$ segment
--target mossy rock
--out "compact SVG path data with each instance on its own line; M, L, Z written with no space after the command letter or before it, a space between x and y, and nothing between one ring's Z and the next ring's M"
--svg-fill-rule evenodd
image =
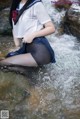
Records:
M5 9L3 9L0 13L0 35L12 35L11 30L11 28L9 22L9 10L11 9L7 8Z

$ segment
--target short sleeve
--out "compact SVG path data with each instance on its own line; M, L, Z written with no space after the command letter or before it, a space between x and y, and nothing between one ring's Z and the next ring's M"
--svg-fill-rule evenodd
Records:
M35 4L35 14L37 17L40 23L43 24L47 23L47 22L51 21L51 19L47 12L47 11L44 6L42 2L39 2Z

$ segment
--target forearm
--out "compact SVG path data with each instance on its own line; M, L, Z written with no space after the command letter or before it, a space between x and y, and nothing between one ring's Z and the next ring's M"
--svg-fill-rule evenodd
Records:
M23 42L31 43L32 42L34 38L38 37L45 36L49 35L55 32L55 29L53 24L51 23L53 22L49 22L44 25L45 27L39 31L36 31L29 35L29 36L26 34L24 35Z
M55 28L51 27L47 27L39 31L37 31L33 34L35 34L35 37L46 36L51 34L55 32Z

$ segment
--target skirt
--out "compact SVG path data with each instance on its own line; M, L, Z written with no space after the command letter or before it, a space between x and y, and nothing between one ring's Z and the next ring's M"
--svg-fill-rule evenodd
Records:
M18 50L17 51L8 53L6 57L9 57L22 54L31 53L31 54L37 63L38 65L42 65L47 64L51 62L51 63L55 63L56 62L55 59L55 55L54 51L50 45L48 41L45 37L37 37L39 38L34 38L32 43L23 43L23 46Z

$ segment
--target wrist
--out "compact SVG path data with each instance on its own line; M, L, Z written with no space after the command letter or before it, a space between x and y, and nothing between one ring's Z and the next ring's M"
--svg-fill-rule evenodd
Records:
M34 32L33 35L34 38L38 37L37 36L37 32Z

